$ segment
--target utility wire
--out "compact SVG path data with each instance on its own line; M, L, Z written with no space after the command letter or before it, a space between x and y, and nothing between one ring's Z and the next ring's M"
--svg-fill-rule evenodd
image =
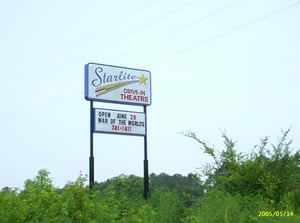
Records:
M231 3L221 8L211 12L201 17L196 20L192 21L192 22L185 25L177 28L165 34L160 36L157 38L152 40L133 49L128 52L113 58L112 60L118 59L131 54L136 51L146 47L160 40L164 39L172 34L180 32L195 25L223 12L242 2L242 0L240 0Z
M82 57L84 57L97 51L100 49L102 49L102 50L110 46L110 43L114 42L118 42L119 40L123 40L128 37L131 36L136 33L148 26L165 18L177 12L178 11L182 10L192 4L192 3L198 1L196 0L191 0L179 6L174 9L170 10L166 13L159 16L140 26L129 31L125 34L124 34L122 34L115 38L105 43L98 47L87 53ZM125 35L125 37L124 39L124 35Z
M221 38L235 32L245 28L251 25L253 25L263 20L275 15L283 12L296 6L300 6L299 1L293 3L281 8L268 13L260 17L254 19L248 22L218 34L204 40L191 45L177 51L173 53L155 60L145 66L148 67L152 65L157 64L163 61L167 60L171 58L179 55L187 51L191 50L209 43L210 42Z
M81 44L90 40L96 36L103 33L103 31L106 31L119 24L122 23L131 17L135 16L137 14L141 13L152 5L159 2L158 0L152 0L145 5L138 8L123 16L116 21L104 26L104 27L92 33L87 36L72 43L55 54L43 59L36 63L30 66L29 66L22 71L17 73L17 75L20 74L28 73L29 71L33 70L42 65L49 63L49 61L53 60L58 57L62 55L66 52L76 47ZM51 74L54 71L50 71Z
M251 25L253 25L263 20L276 15L300 4L299 3L298 1L296 2L288 5L281 8L268 13L264 15L254 19L248 22L230 29L218 34L206 39L206 40L201 41L186 47L166 56L162 57L151 62L147 65L144 67L149 67L155 64L157 64L164 61L193 49L204 45L209 43L210 42L221 38L237 31L245 28ZM27 112L27 115L31 113L37 111L34 108L32 112ZM77 90L73 92L75 94L83 90ZM41 108L44 109L44 108L45 107ZM66 96L69 97L71 96Z
M102 50L109 46L112 42L116 42L122 39L124 39L124 35L128 37L129 36L134 34L148 26L158 21L175 13L187 7L198 0L192 0L185 2L182 4L173 9L169 10L168 12L161 15L157 17L146 23L145 23L138 27L129 31L125 34L123 34L113 39L111 39L107 42L102 44L101 47L96 47L98 48L94 49L88 53L79 57L76 57L66 62L55 67L51 70L47 72L44 72L42 77L35 81L35 82L39 81L39 82L43 81L50 76L50 74L54 73L61 70L62 68L64 69L70 66L76 61L80 60L84 58L88 55L100 49ZM148 5L144 6L143 9L147 8L150 5L158 1L151 1ZM22 86L17 87L20 91L22 88L26 88L26 84L22 83ZM129 14L128 16L125 16L125 18L129 18ZM33 95L39 94L39 92L38 92ZM107 29L112 26L106 26L108 28ZM33 85L32 81L30 84Z

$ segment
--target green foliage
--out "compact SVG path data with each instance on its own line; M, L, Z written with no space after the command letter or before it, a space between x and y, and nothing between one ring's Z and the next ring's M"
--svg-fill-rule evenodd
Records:
M193 203L204 195L204 190L203 183L199 177L198 175L190 173L186 177L179 174L175 174L171 176L165 173L160 173L162 174L157 175L153 173L153 174L150 175L151 194L154 190L171 191L176 192L179 196L180 200L188 207L192 205Z
M19 197L17 189L5 188L1 191L0 196L0 222L24 222L25 218L25 211L23 207Z
M299 198L300 172L299 168L300 164L300 155L299 151L292 154L290 147L292 141L287 138L290 129L284 132L276 145L271 144L272 151L268 149L269 141L269 137L266 137L260 141L260 144L255 147L251 154L244 155L234 150L235 142L223 133L222 136L224 140L225 148L222 152L217 153L216 149L209 146L207 142L200 140L193 132L189 132L185 135L192 138L202 145L203 151L212 157L215 162L205 167L204 173L207 177L206 185L225 192L235 195L235 194L255 196L260 196L267 200L273 207L279 209L298 210L300 202Z
M81 175L78 178L75 182L69 182L62 191L60 196L63 201L64 201L62 205L64 213L72 223L75 223L88 222L89 218L89 195L86 187L85 186L86 178Z
M122 175L102 183L97 183L92 190L86 187L86 178L80 174L78 178L75 182L69 182L63 189L57 189L53 187L49 174L46 170L41 170L36 178L26 181L24 190L20 191L15 189L5 188L0 192L0 223L26 222L31 223L36 222L43 223L54 222L71 223L75 222L90 223L155 223L159 222L196 223L225 222L239 223L278 222L282 222L293 223L300 222L299 216L295 213L294 217L262 217L258 216L259 211L276 211L273 206L268 200L261 196L245 195L238 193L233 194L220 189L212 188L206 193L203 193L203 184L196 174L190 174L186 177L178 174L171 176L164 173L159 175L152 174L150 178L153 183L151 190L151 195L148 200L144 200L142 196L142 189L143 179L136 176L128 176ZM294 195L290 193L285 196L282 202L291 205L291 199ZM183 196L185 189L193 198L190 200ZM286 206L287 210L291 211L290 207Z
M184 205L180 199L178 193L170 190L166 189L165 185L161 185L164 189L162 190L158 188L152 190L149 200L145 201L142 196L143 186L143 179L139 177L121 175L121 176L114 178L103 183L96 183L94 189L95 198L98 205L97 217L95 218L100 222L155 222L180 222L184 215ZM101 192L97 190L101 187Z
M56 189L53 187L52 182L49 176L49 172L46 170L40 170L38 174L34 180L27 180L25 183L25 189L20 193L20 197L22 205L24 209L24 222L37 223L39 222L52 223L58 222L64 220L64 216L61 212L62 208L61 207L61 200L58 194Z
M143 200L143 178L132 175L128 176L122 175L100 183L96 183L92 189L86 186L87 177L80 174L76 181L67 183L62 189L58 189L53 186L48 170L40 170L35 178L26 180L24 189L4 188L0 192L0 223L7 223L156 223L213 223L217 222L232 223L300 223L300 152L292 153L290 147L292 141L287 139L289 131L284 132L276 145L269 145L269 137L263 138L250 154L240 154L235 149L235 142L222 133L225 149L219 152L205 141L198 139L195 134L190 132L186 135L200 142L205 153L210 155L214 162L205 167L202 174L207 177L205 182L201 181L199 175L190 173L186 177L179 174L169 175L165 173L150 175L150 196L148 200ZM278 215L285 212L292 216L261 216L265 214L275 213Z
M181 202L179 197L177 193L173 192L160 191L156 191L151 195L150 202L151 204L154 209L156 214L155 218L157 223L158 222L164 222L168 223L179 222L177 223L183 222L184 217L185 213L185 209L183 203Z
M262 213L276 213L277 209L276 209L263 198L258 196L243 196L239 194L232 195L232 194L223 191L212 189L214 190L209 191L205 198L198 201L198 203L191 208L190 212L190 216L187 220L187 222L196 223L211 223L215 222L234 223L298 223L300 219L300 216L292 215L294 216L273 216L262 216Z

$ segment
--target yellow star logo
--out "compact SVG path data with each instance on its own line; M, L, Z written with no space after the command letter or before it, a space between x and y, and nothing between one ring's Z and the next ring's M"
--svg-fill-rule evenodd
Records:
M140 77L139 76L140 84L145 84L146 86L146 81L149 79L145 77L144 74Z

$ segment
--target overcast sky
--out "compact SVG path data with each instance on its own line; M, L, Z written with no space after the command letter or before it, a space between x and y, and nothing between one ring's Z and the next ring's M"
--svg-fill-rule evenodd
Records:
M84 65L91 62L151 70L152 105L148 107L148 144L149 172L174 174L194 172L210 159L199 149L199 144L179 133L189 130L195 131L200 138L207 140L219 150L223 149L221 131L226 131L228 135L237 141L237 150L247 153L265 136L271 136L271 142L276 143L282 132L290 127L294 150L300 149L300 101L300 74L300 2L296 0L215 0L211 1L189 0L173 1L169 0L87 1L62 0L40 1L0 0L0 57L1 61L0 88L1 101L0 108L0 187L23 187L25 180L36 176L38 170L44 168L50 171L55 186L62 187L69 181L74 181L80 173L88 174L89 162L89 102L84 99ZM94 137L95 154L95 181L102 181L121 174L143 175L143 137L102 134L96 133ZM142 107L102 103L95 103L95 107L137 111L142 111Z

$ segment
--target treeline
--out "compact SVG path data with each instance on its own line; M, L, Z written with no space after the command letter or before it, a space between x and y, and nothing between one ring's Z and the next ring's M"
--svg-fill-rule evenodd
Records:
M300 156L299 151L293 153L291 149L291 140L286 139L290 130L284 132L277 144L270 144L268 137L263 138L250 154L240 154L235 149L235 142L223 134L224 144L224 150L218 150L210 145L205 141L200 139L191 131L185 135L198 141L205 153L211 156L213 162L205 165L199 175L190 173L186 177L180 174L170 175L164 173L150 175L150 196L148 200L143 200L143 178L132 175L128 176L122 175L103 182L96 183L91 190L86 184L88 178L80 174L76 181L67 183L63 188L55 188L52 183L50 173L46 170L40 170L35 178L26 180L24 189L3 188L0 193L0 223L7 223L99 223L114 223L121 222L136 223L140 222L147 223L214 223L218 222L231 223L254 223L265 222L296 223L300 222Z

